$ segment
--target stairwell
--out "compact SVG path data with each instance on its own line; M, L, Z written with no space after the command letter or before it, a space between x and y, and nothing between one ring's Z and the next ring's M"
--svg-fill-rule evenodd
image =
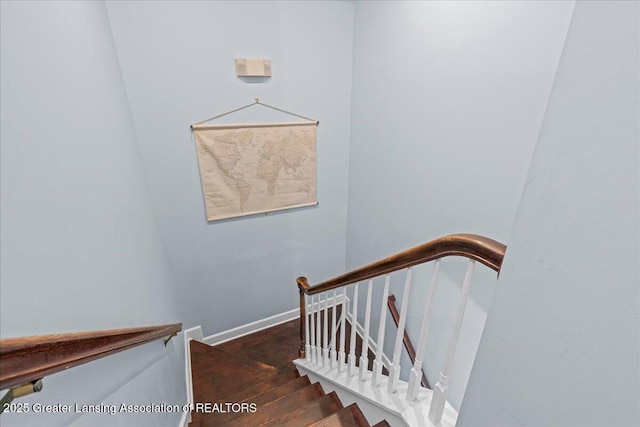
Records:
M370 425L356 404L344 407L334 392L326 394L319 383L312 384L308 377L299 375L291 362L298 357L299 333L299 319L295 320L214 346L195 341L190 342L194 405L190 427L219 426L292 426L348 426L361 427ZM388 426L385 420L374 427Z

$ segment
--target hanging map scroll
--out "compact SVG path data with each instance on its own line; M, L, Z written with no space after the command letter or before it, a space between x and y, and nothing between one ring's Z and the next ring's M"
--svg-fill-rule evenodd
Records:
M196 147L208 221L313 205L317 205L316 190L316 145L317 121L284 123L196 125L192 126Z

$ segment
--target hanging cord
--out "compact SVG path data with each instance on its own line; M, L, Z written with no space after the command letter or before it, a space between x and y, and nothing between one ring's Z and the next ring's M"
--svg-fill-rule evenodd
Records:
M301 115L275 107L262 103L260 103L258 98L256 98L255 101L256 104L259 104L272 109L301 118L306 120L311 121L318 123L320 122L316 120L302 115Z
M301 118L309 121L316 122L318 125L320 121L301 115L285 110L260 102L259 98L255 98L255 102L238 108L224 113L194 124L191 126L197 126L222 117L239 111L256 105L261 105L272 109L278 111Z

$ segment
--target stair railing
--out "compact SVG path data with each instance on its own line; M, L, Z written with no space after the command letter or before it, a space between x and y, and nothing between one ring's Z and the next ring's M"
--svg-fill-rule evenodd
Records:
M300 294L300 358L342 372L345 368L349 377L357 375L361 382L371 378L370 386L374 388L382 386L382 350L384 345L385 311L389 288L390 273L406 269L406 274L398 324L393 350L393 357L387 381L387 394L397 393L401 369L400 364L401 347L403 342L412 277L412 267L435 260L426 306L423 315L415 361L409 375L406 399L412 401L417 399L423 372L422 364L424 357L429 324L442 258L450 256L464 257L469 259L455 318L453 329L450 335L445 359L438 381L434 387L428 418L435 425L441 421L447 397L449 379L468 298L475 263L479 262L499 273L506 246L486 237L470 234L454 234L431 241L315 285L311 286L305 277L298 277L297 282ZM368 359L373 278L385 275L378 334L372 374L368 374ZM359 362L359 369L356 369L356 327L358 312L358 286L365 281L367 286L362 346ZM353 288L351 314L352 323L348 358L345 362L345 313L349 308L344 304L338 321L336 307L337 300L348 301L347 287ZM327 329L328 317L332 317L332 338L328 339L329 333ZM333 303L331 314L328 307L331 298Z
M0 339L0 390L10 389L2 399L2 409L15 398L41 390L43 377L147 343L159 339L164 339L164 345L182 329L182 323L162 325L60 334L4 339Z
M395 303L395 295L389 295L387 299L387 304L388 308L393 320L397 327L399 323L400 316ZM416 354L415 350L406 330L405 329L403 337L403 343L412 364L414 364L416 359ZM422 379L421 383L423 387L431 389L427 378L424 372L422 372Z

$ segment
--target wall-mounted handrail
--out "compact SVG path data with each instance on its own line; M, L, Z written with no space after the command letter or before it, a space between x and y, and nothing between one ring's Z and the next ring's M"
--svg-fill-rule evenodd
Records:
M54 373L131 348L181 331L182 323L154 326L94 331L4 339L0 339L0 390L24 384Z
M486 237L472 234L453 234L436 239L401 252L344 274L312 286L308 282L306 277L298 277L297 282L300 291L308 295L312 295L375 277L448 256L456 256L465 257L480 262L499 273L506 248L503 244Z

